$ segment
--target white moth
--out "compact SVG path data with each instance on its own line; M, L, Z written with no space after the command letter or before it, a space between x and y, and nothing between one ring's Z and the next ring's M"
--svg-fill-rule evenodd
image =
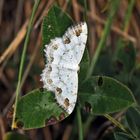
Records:
M79 64L82 58L84 52L87 39L87 23L83 22L68 28L62 38L57 38L57 37L51 40L51 42L47 45L45 45L45 54L47 61L45 68L42 73L41 76L41 81L43 81L43 88L47 88L46 89L55 93L55 97L58 104L69 114L71 114L75 106L77 98L78 86L78 75L77 73L79 69Z

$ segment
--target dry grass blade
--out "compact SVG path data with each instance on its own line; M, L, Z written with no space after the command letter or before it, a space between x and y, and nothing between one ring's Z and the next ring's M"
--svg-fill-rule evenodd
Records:
M15 26L15 32L16 34L19 29L22 22L22 19L23 15L22 17L23 11L24 0L20 0L19 2L18 0L18 4L16 12Z
M77 0L72 0L73 11L75 20L78 22L80 21L80 11L78 5Z
M119 35L123 37L127 40L132 41L130 42L134 43L135 46L137 43L136 39L134 39L136 38L129 35L125 32L121 31L122 30L114 26L111 27L112 31L113 31ZM100 23L101 24L105 25L106 21L102 19L94 13L88 12L87 14L89 18L91 18L94 22L94 20ZM83 11L83 9L79 4L78 6L81 11Z
M93 53L95 49L95 47L97 44L96 38L96 34L95 30L96 30L94 26L90 26L89 33L90 31L89 35L90 33L89 40L93 40L91 41L89 41L89 47L90 45L89 50L90 56L93 56ZM96 13L96 11L95 2L93 0L89 0L89 4L90 12L92 13Z
M2 55L1 57L0 55L0 65L7 57L10 58L11 57L18 47L20 43L21 43L25 36L27 28L28 23L28 19L24 24L21 29L18 33L16 37L5 51Z
M33 64L38 52L39 48L39 47L41 43L40 40L41 42L41 37L40 33L37 40L37 44L35 48L31 58L28 65L27 66L25 71L23 75L23 77L21 83L21 89L23 85L26 80L27 77ZM14 93L8 104L6 106L3 112L3 116L5 116L9 109L12 105L14 101L15 97L15 91Z
M133 27L136 38L137 42L137 45L140 44L140 32L139 25L138 25L134 14L132 17L131 24Z
M49 0L41 15L37 22L36 23L34 27L35 28L37 28L41 23L43 19L43 17L47 15L49 8L53 5L54 1L55 0Z
M7 60L11 57L19 46L20 42L21 43L25 36L26 35L27 27L29 20L27 19L25 23L23 25L15 38L11 43L9 46L2 55L1 57L0 55L0 65L5 59L6 58L8 57L9 58L5 60ZM40 13L45 3L43 1L41 5L40 3L39 10L38 9L37 13L35 17L35 21L36 19L41 13Z

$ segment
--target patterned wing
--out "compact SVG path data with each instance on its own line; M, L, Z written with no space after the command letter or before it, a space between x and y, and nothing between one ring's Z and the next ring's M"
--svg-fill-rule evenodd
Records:
M43 81L44 87L50 91L52 91L55 93L55 97L59 105L69 114L72 112L75 106L77 98L78 84L78 76L77 72L79 68L78 64L79 64L82 58L85 49L85 45L87 40L87 26L85 22L84 22L71 27L67 29L65 33L62 38L56 38L52 40L51 41L49 45L46 45L45 51L45 55L47 59L47 62L44 69L42 74L41 75L41 81Z
M63 37L63 41L67 49L68 48L69 48L73 50L73 53L75 57L77 64L79 64L81 60L85 49L87 38L87 25L84 21L83 23L81 23L75 26L73 26L69 28L68 29L64 35Z
M75 70L65 68L58 65L51 64L51 70L50 72L50 68L46 68L43 72L42 76L42 80L44 84L44 88L48 88L47 89L54 92L55 93L55 97L59 105L69 114L72 112L76 103L77 98L78 82L78 78L77 71Z

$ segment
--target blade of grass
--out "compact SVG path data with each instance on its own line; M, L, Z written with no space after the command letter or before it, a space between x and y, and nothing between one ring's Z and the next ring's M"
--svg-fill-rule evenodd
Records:
M83 129L81 115L80 109L77 105L77 118L78 126L79 140L83 140Z
M135 139L136 136L134 136L131 134L130 133L121 123L109 115L107 114L105 114L104 117L105 117L112 122L112 123L123 131L127 133L127 136L128 134L130 138L131 137L133 139Z
M84 0L84 19L87 23L87 0Z
M86 121L83 126L84 134L84 138L86 136L89 131L91 124L94 120L95 118L95 116L92 115L88 116L88 117Z
M82 124L81 113L79 108L77 105L77 114L78 126L79 130L78 128L79 132L79 140L83 140L84 138L83 128ZM84 0L84 19L87 23L87 2L88 1Z
M127 131L123 125L112 117L110 115L106 114L104 116L114 124L116 125L114 126L116 126L125 132L127 132Z
M105 28L102 34L102 36L97 48L95 53L93 57L92 56L91 64L87 73L87 75L85 81L87 81L91 76L93 72L95 66L99 57L101 50L104 48L106 40L110 32L111 26L115 15L117 11L119 6L120 0L114 0L112 1L111 2L111 8L109 14L109 16L105 25Z
M125 31L127 29L130 22L131 17L133 8L134 8L135 0L131 0L127 3L129 3L128 6L125 17L124 16L124 21L123 30Z
M126 13L124 19L124 24L122 26L122 31L125 31L123 32L127 31L128 26L130 22L131 17L133 8L135 3L135 0L130 0L128 6L128 7L126 11ZM117 53L120 48L124 47L125 44L123 43L123 39L120 37L117 43L116 54L114 56L114 60L115 60Z
M17 105L20 93L21 80L22 78L23 68L25 61L26 52L29 41L29 39L32 29L34 21L35 14L38 8L40 1L41 0L36 0L34 4L33 9L29 23L29 26L28 27L26 36L23 49L21 58L19 71L18 80L16 91L16 95L15 99L14 110L12 124L12 129L16 128L15 120L16 116Z

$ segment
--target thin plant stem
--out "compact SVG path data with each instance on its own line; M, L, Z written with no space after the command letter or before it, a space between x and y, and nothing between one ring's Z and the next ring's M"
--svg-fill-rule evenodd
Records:
M115 0L111 1L111 8L109 14L109 16L105 25L104 31L103 31L101 39L98 45L95 53L93 57L92 58L90 67L89 67L85 81L86 81L91 77L96 64L102 49L104 48L106 40L110 32L111 27L115 14L117 11L119 6L120 0Z
M128 2L128 6L125 17L124 16L124 21L123 30L125 31L127 28L130 22L131 17L132 15L132 11L134 7L135 1L136 0L128 0L131 2Z
M78 126L79 140L83 140L83 129L81 115L80 109L77 105L77 116Z
M79 132L78 130L79 134L79 140L83 140L83 135L84 135L83 131L83 127L82 123L81 114L79 107L77 107L77 114L78 124L78 128ZM84 0L84 9L85 7L84 12L84 20L87 21L87 2L88 1Z
M122 131L126 132L129 136L129 137L134 138L137 136L130 134L127 130L126 128L125 130L125 128L122 124L112 117L110 115L106 114L104 116L109 120L116 126L122 130Z
M91 122L93 122L95 118L93 115L92 115L88 116L88 117L86 121L83 126L84 134L84 138L86 136L91 124Z
M87 21L87 0L84 0L84 20Z
M118 127L125 132L127 132L127 131L122 124L109 115L107 114L103 115L114 124L116 124L114 125Z
M29 26L28 27L26 36L23 49L21 58L19 71L18 80L16 91L16 95L15 99L14 110L12 124L12 129L16 128L16 124L15 121L16 117L17 107L18 102L21 88L21 81L23 72L23 68L25 61L26 52L29 41L30 36L32 29L34 21L35 14L38 8L40 1L41 0L35 0L35 5L34 3L33 9L29 23Z
M135 3L135 0L130 0L128 6L127 11L126 9L126 13L124 17L124 24L122 26L122 31L124 31L124 33L127 29L130 22L131 17L133 8ZM119 38L118 42L117 43L116 55L115 53L114 57L114 61L116 59L117 55L118 52L120 48L123 48L125 44L123 42L122 38Z

